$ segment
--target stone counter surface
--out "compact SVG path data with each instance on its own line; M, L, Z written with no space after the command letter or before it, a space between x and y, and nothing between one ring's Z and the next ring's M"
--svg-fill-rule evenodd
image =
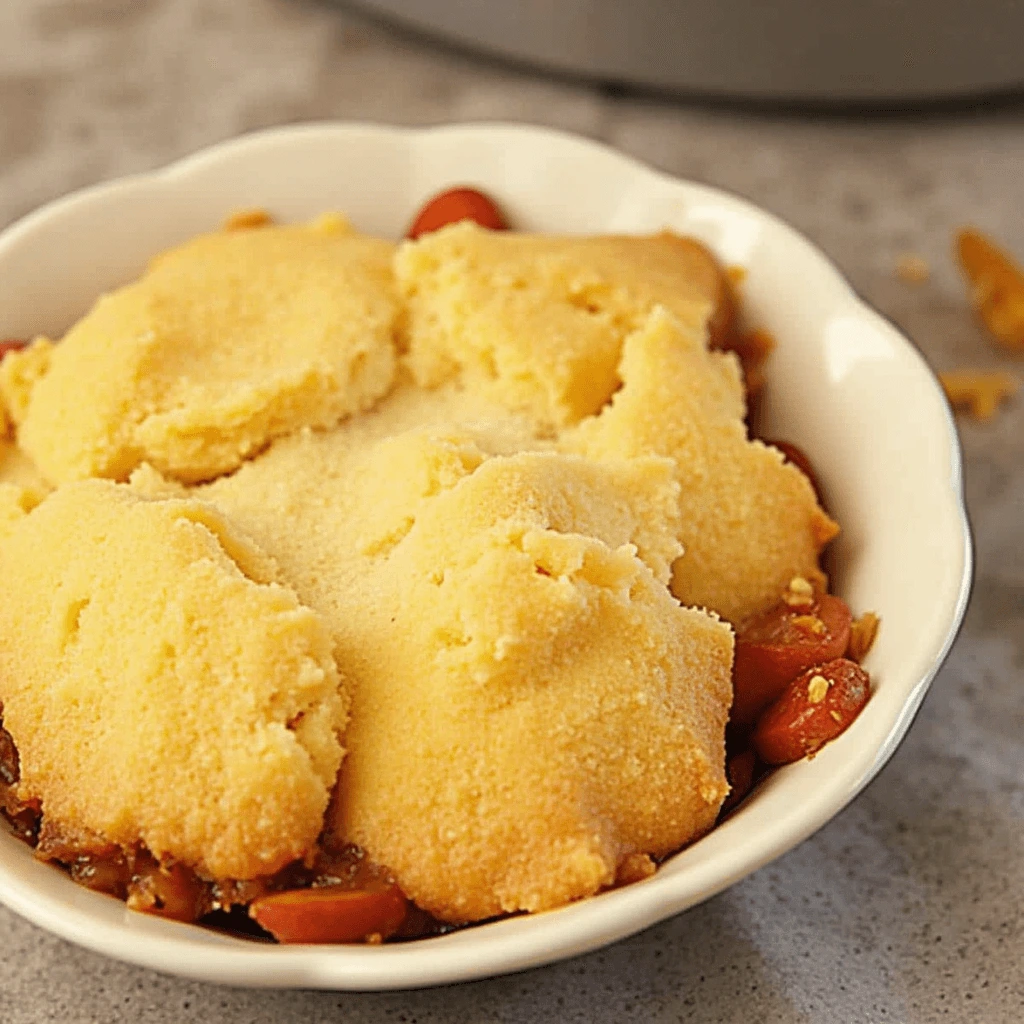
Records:
M375 995L244 991L192 983L125 966L68 945L0 909L0 1020L5 1024L163 1022L418 1024L453 1021L566 1022L656 1021L885 1024L942 1021L1017 1024L1024 1014L1024 402L1020 399L987 425L961 420L969 504L977 545L978 577L963 633L900 751L872 785L843 814L796 850L702 906L601 952L526 974L439 990ZM1024 100L914 115L812 117L635 98L531 74L452 52L314 0L4 0L0 7L0 226L71 189L124 173L148 169L243 131L310 119L363 119L405 124L504 119L552 125L603 140L675 174L734 190L789 220L825 249L865 296L904 328L936 369L967 365L1024 369L994 348L966 311L964 287L949 256L952 231L973 222L1024 254ZM893 262L905 250L923 254L934 268L930 281L915 288L895 279Z

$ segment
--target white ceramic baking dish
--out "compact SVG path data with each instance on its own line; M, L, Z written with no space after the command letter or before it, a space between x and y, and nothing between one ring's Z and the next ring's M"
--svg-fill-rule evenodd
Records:
M743 289L749 318L775 333L780 345L770 361L764 414L766 434L800 443L820 472L829 507L844 527L833 556L836 588L855 610L877 610L884 625L866 664L874 679L874 694L853 727L813 758L775 772L721 827L666 862L651 879L552 912L508 919L440 937L378 947L287 947L263 945L131 912L116 900L87 891L32 857L31 849L0 833L0 900L41 927L109 956L194 978L240 985L381 989L439 984L528 968L608 944L705 900L801 842L850 802L889 759L907 730L958 629L970 590L971 552L956 431L938 383L917 352L893 325L861 301L826 257L797 232L753 205L715 189L670 178L595 143L546 130L497 124L409 130L375 126L328 124L271 131L221 145L162 171L105 184L52 203L0 234L0 338L62 332L102 291L136 276L151 254L219 223L232 208L263 205L283 220L306 218L326 209L342 209L365 231L398 238L424 198L452 183L472 183L496 196L517 228L551 232L648 232L666 227L704 239L726 263L748 268Z

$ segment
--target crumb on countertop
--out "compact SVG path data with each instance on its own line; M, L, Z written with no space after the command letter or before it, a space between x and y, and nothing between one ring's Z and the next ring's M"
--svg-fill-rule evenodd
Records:
M1005 347L1016 352L1024 352L1024 272L1011 255L978 230L969 227L960 230L956 237L956 252L962 269L970 284L970 302L990 333Z
M925 258L915 253L903 253L897 257L895 268L896 276L905 283L916 285L926 282L930 276L930 265Z
M1020 389L1020 381L1013 375L1004 371L984 371L963 369L939 373L939 377L950 403L955 409L965 411L974 418L983 421L991 419L1002 402L1013 397Z

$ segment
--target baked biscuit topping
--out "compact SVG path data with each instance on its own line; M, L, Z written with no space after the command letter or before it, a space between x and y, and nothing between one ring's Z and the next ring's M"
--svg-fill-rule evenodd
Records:
M187 482L208 479L230 471L278 437L305 426L327 427L368 407L390 388L394 372L393 325L396 309L390 270L391 244L352 233L341 221L325 221L306 226L269 226L242 232L223 231L195 239L154 259L141 280L104 296L56 347L44 342L4 359L0 382L22 446L49 479L58 482L97 476L123 480L144 460L168 475ZM24 371L29 359L36 367L31 375Z
M314 848L342 753L338 737L346 721L347 689L337 675L324 622L275 579L274 564L213 508L194 499L155 501L140 498L122 486L96 480L64 485L29 514L8 525L0 538L0 572L6 595L0 606L0 694L4 727L16 741L20 758L19 798L41 803L44 814L69 831L93 833L126 847L142 841L155 856L179 861L210 877L248 878L272 873Z
M680 489L680 540L685 551L673 566L672 591L683 604L712 609L734 623L770 608L794 576L822 580L817 554L839 529L818 506L811 484L776 448L748 439L742 419L744 413L743 392L736 359L729 353L707 351L701 335L659 308L626 340L619 371L624 386L601 412L563 435L563 446L597 460L626 459L655 454L670 458Z
M335 215L302 227L238 224L156 258L142 280L107 296L57 345L41 339L0 364L0 397L17 439L0 452L0 693L4 727L22 756L17 798L42 813L49 857L89 834L91 871L99 849L114 848L120 872L147 865L141 898L201 908L262 899L257 915L293 937L301 915L353 906L340 890L294 900L272 895L287 883L332 887L329 850L359 850L421 908L450 923L554 907L653 870L654 861L711 829L727 793L724 737L732 695L733 623L772 607L793 578L821 584L817 555L835 531L807 479L775 449L747 438L741 365L726 349L736 316L725 275L701 244L673 236L574 239L498 234L462 224L399 246L360 236Z
M655 306L666 306L679 320L703 333L709 322L712 336L725 332L733 314L721 273L708 251L697 243L667 232L649 237L560 238L485 231L468 222L443 229L399 249L395 263L397 282L407 306L406 337L409 365L419 385L430 387L454 377L512 410L525 412L544 427L560 427L597 412L619 386L618 366L624 338L642 325Z

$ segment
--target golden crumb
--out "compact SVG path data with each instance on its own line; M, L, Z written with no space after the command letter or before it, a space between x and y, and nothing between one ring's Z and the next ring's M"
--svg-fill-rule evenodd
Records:
M273 223L273 219L267 211L261 208L248 208L232 212L223 222L222 227L223 231L233 231L253 229L265 226Z
M615 882L616 886L622 886L643 880L653 875L656 870L656 865L650 856L646 854L634 853L626 856L619 865L616 873Z
M985 421L991 419L1003 401L1014 396L1020 388L1020 381L1012 374L1002 371L959 370L939 373L939 377L951 405L956 409L965 411L974 418Z
M1024 271L1009 254L976 229L964 228L956 235L956 250L963 271L970 285L970 302L992 335L1004 346L1016 351L1024 351Z
M825 634L826 630L825 624L819 617L812 615L798 615L792 621L792 625L801 631L819 636Z
M808 684L808 699L810 703L815 704L819 703L824 699L828 692L830 685L829 680L824 676L816 673L810 680Z
M791 579L787 589L783 594L782 600L790 607L801 607L808 606L813 603L814 593L813 586L806 578L798 576Z
M867 611L852 622L846 656L859 664L873 646L880 624L880 618L873 612Z
M748 268L738 265L731 265L726 268L726 275L730 283L733 287L737 287L744 283L748 275Z
M830 717L837 722L842 722L842 718L841 714L837 711L834 710L830 712Z
M908 284L921 284L928 280L930 273L930 264L921 256L914 253L904 253L897 258L895 268L896 277Z
M351 222L344 214L336 211L327 211L316 217L311 224L314 230L327 235L349 234L353 232Z

